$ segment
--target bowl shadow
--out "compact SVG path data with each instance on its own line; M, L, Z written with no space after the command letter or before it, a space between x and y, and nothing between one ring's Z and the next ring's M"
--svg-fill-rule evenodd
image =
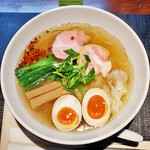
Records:
M26 129L18 122L17 123L18 125L25 135L36 145L43 148L43 149L47 150L52 149L63 150L67 149L68 150L75 150L73 149L85 150L94 149L92 148L104 149L109 148L107 147L113 143L113 142L128 146L137 147L139 143L137 142L135 142L127 140L121 139L117 137L121 131L120 131L114 135L108 138L101 141L96 142L94 143L82 145L67 145L59 144L47 141L40 138L35 135L34 135ZM128 129L130 126L132 122L131 120L131 122L123 129Z

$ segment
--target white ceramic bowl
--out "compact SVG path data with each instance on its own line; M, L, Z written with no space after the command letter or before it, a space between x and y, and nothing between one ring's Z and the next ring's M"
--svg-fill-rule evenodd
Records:
M145 99L148 90L149 82L149 64L147 55L144 47L140 40L134 31L124 22L120 19L114 15L110 13L103 10L98 9L85 6L68 6L54 9L43 13L35 17L25 24L14 36L10 42L6 50L2 61L1 72L1 84L3 95L8 106L10 110L14 116L24 127L37 136L49 141L61 144L73 145L77 145L90 143L102 140L114 134L120 130L128 124L135 116L141 107ZM16 66L19 57L27 44L39 33L53 26L68 22L77 22L93 24L101 27L110 32L118 38L126 48L128 54L132 61L134 69L134 85L132 95L127 105L118 117L104 127L93 130L87 132L75 133L64 133L47 127L41 124L31 117L22 104L19 98L17 93L15 80L14 70Z

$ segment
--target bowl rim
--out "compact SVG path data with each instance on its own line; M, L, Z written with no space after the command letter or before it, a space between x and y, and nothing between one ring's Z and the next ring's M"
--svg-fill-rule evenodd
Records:
M39 14L31 19L22 26L15 34L10 41L4 53L1 65L1 87L4 98L7 104L9 109L13 115L17 120L20 124L32 133L41 138L47 141L53 142L58 144L69 145L80 145L87 144L99 141L107 138L113 135L118 132L126 126L136 115L142 106L145 100L148 90L149 86L149 82L145 85L145 89L143 93L142 100L140 100L140 102L138 106L134 111L130 117L114 130L103 136L103 138L95 138L87 140L79 141L71 141L71 143L66 140L60 140L49 137L46 136L40 133L33 129L24 122L16 113L9 102L6 92L6 91L4 88L4 67L6 62L5 59L8 53L10 48L9 48L22 29L35 20L39 17L41 17L49 13L59 10L74 8L88 9L92 11L94 10L95 11L101 12L113 17L115 19L124 24L136 38L140 44L140 45L143 50L143 54L145 58L145 61L147 69L147 81L150 81L150 77L149 64L148 57L145 49L143 44L138 36L134 31L128 24L118 17L111 13L102 9L89 6L83 6L78 5L74 6L65 6L52 9L49 10Z

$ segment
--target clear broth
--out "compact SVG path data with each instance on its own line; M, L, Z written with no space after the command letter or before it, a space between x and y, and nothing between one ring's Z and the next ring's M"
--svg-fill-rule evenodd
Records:
M110 52L110 56L112 64L112 70L114 69L118 69L122 70L127 73L128 77L127 86L128 92L122 99L124 106L128 101L129 98L131 94L133 82L133 68L130 60L123 45L122 44L116 37L105 30L101 28L91 25L87 24L75 23L67 23L69 24L64 24L50 28L50 29L43 32L38 35L37 37L39 41L38 43L34 44L34 47L38 49L44 49L46 50L51 49L53 43L57 35L63 31L72 30L76 30L76 29L85 31L86 34L90 36L90 40L88 44L95 44L100 45L104 47ZM22 102L32 116L37 120L43 124L49 127L54 127L53 123L51 119L51 112L54 100L48 103L43 105L39 108L37 110L33 110L31 109L29 101L26 96L23 87L22 88L18 82L17 81L18 91L18 92L21 97ZM100 75L98 75L95 80L91 81L89 84L84 86L85 92L90 88L95 87L104 88L104 85L107 86L107 83L105 78L104 78ZM75 131L81 131L89 129L93 129L93 127L91 127L84 122L84 120L83 119L79 126ZM116 115L120 112L112 112L109 121L110 121L117 116ZM77 91L76 90L77 97L80 101L81 103L82 101L82 95Z

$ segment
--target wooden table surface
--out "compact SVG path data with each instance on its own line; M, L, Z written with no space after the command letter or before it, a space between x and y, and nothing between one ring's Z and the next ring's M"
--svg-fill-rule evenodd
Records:
M7 45L11 39L12 37L19 28L30 19L39 13L40 13L49 9L59 7L59 0L4 0L0 0L0 56L0 64ZM150 60L150 0L83 0L83 5L86 5L95 7L100 8L106 10L115 14L129 24L134 30L138 35L142 41L146 49L149 58ZM136 116L132 122L125 128L127 128L139 133L140 134L144 137L144 140L150 141L150 91L149 91L145 102L140 111ZM1 90L0 88L0 130L1 128L3 111L4 101Z
M95 7L100 8L106 10L115 14L150 14L150 0L83 0L83 5L86 5ZM41 12L49 9L54 8L59 6L59 0L0 0L0 12Z

